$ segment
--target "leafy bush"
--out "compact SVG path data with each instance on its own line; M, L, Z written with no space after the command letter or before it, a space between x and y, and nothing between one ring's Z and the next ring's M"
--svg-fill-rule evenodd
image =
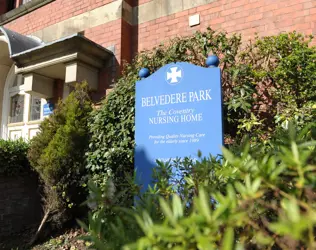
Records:
M25 141L21 140L17 140L13 141L9 140L2 140L1 138L0 143L0 175L7 176L13 176L20 175L26 173L28 173L31 169L29 163L27 159L27 155L28 145Z
M197 32L194 36L174 39L167 44L159 46L150 51L141 52L130 65L126 65L123 75L118 81L114 89L103 102L101 108L94 113L89 123L89 127L92 137L87 155L88 159L87 167L95 183L105 188L108 179L112 178L116 186L124 181L126 174L130 176L133 171L135 97L135 83L138 79L138 71L143 67L149 68L150 72L154 72L165 64L177 61L191 62L202 67L208 54L216 54L220 59L220 66L222 70L222 83L224 98L225 143L229 144L235 141L238 144L244 134L249 135L252 143L259 142L267 142L279 127L287 128L289 121L295 121L300 127L316 118L315 94L316 82L316 48L309 46L310 40L295 32L257 39L247 44L241 44L241 37L237 35L228 36L224 32L216 33L210 29L205 32Z
M85 155L89 142L89 136L87 124L88 118L92 109L92 105L88 93L88 88L86 83L75 85L75 88L65 100L59 102L57 107L53 114L42 122L40 126L40 131L37 136L32 139L28 153L28 157L32 166L39 174L44 183L45 191L45 201L46 209L53 218L53 223L62 224L67 220L75 216L74 211L76 211L82 201L86 198L83 186L85 182Z
M298 125L302 126L306 123L314 120L316 113L315 105L316 77L316 47L308 47L312 37L306 40L301 34L291 33L257 39L253 44L248 45L246 49L240 53L240 59L250 70L246 84L239 82L234 88L241 91L233 91L235 94L239 92L241 96L249 97L248 105L251 104L251 109L242 109L241 117L239 118L240 122L245 122L237 125L239 129L238 133L253 132L252 134L259 132L262 136L268 136L276 127L281 126L286 127L289 121L295 121ZM235 95L228 102L234 113L238 106ZM235 76L239 81L241 71L238 71Z
M223 150L223 159L219 161L211 157L201 157L199 161L194 163L187 159L164 164L158 164L155 175L156 179L156 184L138 199L134 208L122 207L116 208L113 204L117 196L112 190L104 193L91 182L90 187L95 197L89 202L95 202L102 208L89 217L89 227L82 225L90 234L84 239L92 241L92 249L216 249L314 249L316 245L316 197L316 125L312 124L301 130L292 126L287 130L280 130L277 135L269 141L268 145L260 144L252 147L246 139L241 146ZM182 179L175 179L169 170L171 166L176 168L184 174Z

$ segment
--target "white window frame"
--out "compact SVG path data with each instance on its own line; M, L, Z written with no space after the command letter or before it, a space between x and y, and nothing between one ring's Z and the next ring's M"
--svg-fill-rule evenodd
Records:
M4 98L2 108L2 139L14 139L22 137L23 139L28 140L37 133L40 123L44 120L43 113L43 107L47 101L41 98L41 104L40 119L31 121L30 119L31 111L31 95L24 92L23 77L15 75L14 70L14 64L10 70L7 77L4 90ZM23 121L15 123L9 123L9 117L11 114L11 97L18 95L24 95L24 100ZM16 80L16 77L18 82L17 86L11 87Z
M39 97L32 95L30 95L29 105L28 116L28 122L34 122L43 120L43 111L42 113L43 107L43 100L44 99L40 98L41 101L40 106L40 118L35 120L31 120L32 103L32 99L35 97L39 98Z

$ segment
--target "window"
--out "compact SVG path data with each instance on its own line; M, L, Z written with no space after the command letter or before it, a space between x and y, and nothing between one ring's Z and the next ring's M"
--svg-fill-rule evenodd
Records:
M24 95L16 95L12 97L11 98L11 110L9 119L9 123L12 123L23 122L24 106Z
M15 64L13 64L8 74L5 85L4 92L4 97L3 108L4 112L2 115L3 123L2 128L2 137L8 139L22 138L27 139L31 139L39 130L40 123L43 119L43 107L45 103L46 105L46 100L41 98L35 94L34 96L26 92L25 93L25 88L23 76L16 75L14 71L15 67Z
M12 10L16 8L16 0L8 0L7 3L7 11L8 11Z
M33 96L31 96L31 100L30 105L31 105L30 110L30 121L40 120L41 110L41 98Z

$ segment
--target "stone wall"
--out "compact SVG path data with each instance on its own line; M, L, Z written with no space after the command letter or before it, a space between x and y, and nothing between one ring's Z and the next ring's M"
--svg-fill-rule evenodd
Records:
M42 217L42 212L40 196L38 188L38 183L36 178L32 176L12 177L0 176L0 249L9 249L17 244L21 244L25 234L29 234L28 241L36 229L39 225Z

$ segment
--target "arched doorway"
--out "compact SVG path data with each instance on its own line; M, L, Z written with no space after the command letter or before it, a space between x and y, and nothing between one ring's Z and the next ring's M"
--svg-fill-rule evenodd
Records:
M38 131L39 125L43 119L43 106L46 102L46 100L39 97L35 96L25 93L24 88L24 78L20 75L16 75L14 72L15 65L13 64L7 76L5 84L3 93L2 116L2 138L7 139L15 139L22 138L27 140L32 138Z
M5 124L3 123L4 117L5 119L5 114L3 114L3 106L5 94L4 93L5 84L7 80L8 72L9 74L10 69L12 69L13 62L10 58L9 45L8 47L7 39L4 35L0 35L0 116L1 122L0 133L1 131L0 137L5 139L4 134L6 133L5 130Z
M68 85L78 82L87 81L91 90L98 92L103 91L100 85L100 72L104 70L108 71L111 76L110 62L115 54L81 35L77 34L46 44L33 37L23 35L0 26L0 117L1 125L0 137L6 139L13 139L20 138L31 139L37 132L40 124L43 119L43 115L48 116L52 113L53 109L59 98L65 98L69 93L69 89ZM45 103L47 98L49 104Z
M17 35L13 32L9 32L0 26L0 119L1 123L0 132L0 137L4 139L15 139L19 138L30 139L37 133L39 125L43 118L42 111L42 106L46 101L42 99L24 92L24 84L23 75L15 75L15 64L11 58L12 52L19 52L19 49L24 48L33 47L40 43L33 39Z

